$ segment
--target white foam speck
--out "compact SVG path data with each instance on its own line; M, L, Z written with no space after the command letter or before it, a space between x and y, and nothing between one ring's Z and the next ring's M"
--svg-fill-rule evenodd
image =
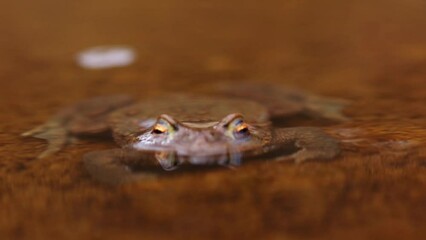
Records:
M135 61L136 57L136 53L132 48L124 46L117 46L113 45L111 46L99 46L91 48L84 50L78 54L76 58L77 62L81 67L91 69L101 69L119 67L123 67L131 64Z

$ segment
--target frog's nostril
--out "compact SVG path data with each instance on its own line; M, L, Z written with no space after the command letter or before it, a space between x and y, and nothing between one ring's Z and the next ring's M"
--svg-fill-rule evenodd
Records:
M223 140L223 134L219 132L215 131L211 131L207 132L207 134L205 134L206 141L209 142L217 142L221 140Z
M208 142L212 142L216 139L215 136L212 132L209 132L205 134L204 137L205 141Z

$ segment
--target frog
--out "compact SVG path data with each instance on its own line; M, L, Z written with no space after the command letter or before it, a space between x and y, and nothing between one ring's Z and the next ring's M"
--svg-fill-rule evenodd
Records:
M309 115L340 121L346 120L342 110L346 103L338 99L321 97L303 92L262 86L240 87L238 92L221 89L221 95L179 94L171 94L138 101L128 95L115 95L90 98L66 108L59 112L42 125L22 134L26 137L30 136L46 140L48 144L47 149L37 157L45 158L61 150L74 139L87 136L107 136L115 141L119 148L86 153L82 159L88 172L96 179L104 183L119 184L157 178L159 168L167 172L187 166L225 166L231 169L240 166L243 160L259 158L271 158L277 161L293 161L299 164L309 160L326 160L333 159L340 154L339 141L317 127L275 127L272 120L302 113Z

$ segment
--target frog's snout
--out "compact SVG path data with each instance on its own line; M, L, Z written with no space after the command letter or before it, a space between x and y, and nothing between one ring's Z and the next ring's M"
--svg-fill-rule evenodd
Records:
M214 130L204 130L206 131L201 131L196 134L193 134L186 139L181 139L183 140L180 144L176 144L176 150L179 155L185 155L189 156L196 155L213 155L222 154L226 153L227 149L227 142L226 137Z

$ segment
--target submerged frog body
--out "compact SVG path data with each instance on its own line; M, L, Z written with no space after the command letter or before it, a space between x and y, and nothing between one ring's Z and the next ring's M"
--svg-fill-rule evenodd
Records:
M118 183L153 177L156 175L145 170L158 163L166 170L173 170L182 165L218 165L235 166L240 165L242 159L251 158L264 155L271 155L280 160L293 159L297 162L313 159L331 159L339 153L338 141L317 128L308 127L288 128L274 128L270 121L271 117L284 116L302 112L317 112L317 116L331 116L338 120L344 117L340 114L342 104L338 101L301 94L298 98L294 98L295 93L291 91L292 98L285 94L276 100L269 99L267 105L255 101L226 97L216 97L177 95L147 100L136 104L130 97L120 96L99 97L84 101L62 111L45 124L23 134L45 139L50 143L47 150L39 156L44 157L62 149L71 137L86 135L99 135L111 131L115 140L122 149L116 149L89 153L84 156L85 165L92 175L103 182ZM287 111L283 109L274 109L281 106L294 106ZM259 95L250 95L252 99L259 100Z

